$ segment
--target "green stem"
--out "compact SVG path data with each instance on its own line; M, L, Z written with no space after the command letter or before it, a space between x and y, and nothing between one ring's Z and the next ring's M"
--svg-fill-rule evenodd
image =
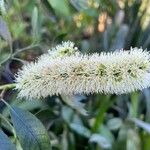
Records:
M135 92L131 94L131 99L130 112L129 114L131 118L136 118L138 114L138 109L139 101L138 96L139 98L139 93L137 92Z
M12 83L10 84L0 85L0 90L5 90L12 89L16 87L16 83Z
M37 45L30 45L24 48L18 50L12 54L12 58L13 57L19 54L19 53L27 50L30 49L37 47L39 47L38 43Z
M99 108L98 113L93 126L92 130L93 132L97 132L102 124L105 116L106 111L107 111L114 102L116 98L114 98L110 100L111 99L107 96L106 98L101 101Z
M14 57L20 53L29 49L31 49L35 47L39 47L39 45L30 45L30 46L20 49L13 53L12 45L10 48L10 53L8 57L0 63L0 66L5 63L9 60L14 58Z

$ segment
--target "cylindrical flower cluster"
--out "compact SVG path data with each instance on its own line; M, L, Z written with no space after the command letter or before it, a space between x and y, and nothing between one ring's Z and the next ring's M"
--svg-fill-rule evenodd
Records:
M51 54L44 54L36 63L32 63L25 65L21 71L19 71L16 77L16 81L17 85L16 88L19 92L19 97L23 98L24 97L28 99L40 98L44 98L48 96L63 94L64 95L80 94L82 93L87 94L96 93L115 94L119 94L131 92L136 90L140 90L146 88L150 86L150 75L149 71L150 67L150 56L148 52L141 49L134 48L129 51L124 51L122 50L117 52L86 55L72 53L71 55L63 57L55 57L55 59L51 59Z

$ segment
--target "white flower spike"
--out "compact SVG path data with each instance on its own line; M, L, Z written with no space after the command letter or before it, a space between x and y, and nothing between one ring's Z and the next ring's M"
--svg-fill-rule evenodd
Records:
M51 60L49 54L45 55L35 63L31 63L23 67L23 68L20 72L19 70L16 80L17 85L16 88L19 92L19 97L24 98L31 99L38 98L44 98L48 96L63 94L63 95L82 94L80 93L89 94L93 93L116 94L121 94L131 92L137 90L141 90L150 86L150 75L149 71L150 67L150 53L141 49L135 48L128 51L123 51L123 50L111 53L105 53L89 55L73 55L62 57L57 57Z

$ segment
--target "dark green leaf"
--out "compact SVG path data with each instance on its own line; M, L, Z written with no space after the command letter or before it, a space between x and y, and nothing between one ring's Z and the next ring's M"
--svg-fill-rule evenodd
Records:
M23 148L23 150L49 150L51 149L50 140L46 130L41 122L32 114L31 113L16 107L12 107L14 108L11 111L11 116L13 124L20 141Z
M78 11L82 11L83 10L88 9L88 1L82 0L70 0L70 2Z
M63 41L64 39L67 35L67 33L61 33L59 34L55 37L54 41L59 42Z
M16 150L15 146L4 133L1 129L0 131L0 150Z

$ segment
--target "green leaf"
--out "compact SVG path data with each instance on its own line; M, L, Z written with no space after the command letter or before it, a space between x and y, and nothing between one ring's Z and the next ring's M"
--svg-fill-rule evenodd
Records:
M145 123L144 121L134 118L135 119L131 119L136 125L144 129L144 130L150 134L150 124L149 123Z
M0 0L0 13L1 15L5 15L6 13L5 1L4 0Z
M38 40L39 34L38 35L39 31L39 25L38 12L38 8L36 7L34 7L32 14L32 22L31 20L32 24L32 30L33 38L35 41Z
M119 149L124 150L126 150L126 143L127 137L128 127L125 123L125 125L123 125L119 131L117 139L115 142L114 149L117 150L121 150Z
M118 150L141 150L139 149L140 147L140 138L138 134L134 128L136 126L133 126L134 124L128 121L126 123L125 121L123 125L122 125L120 130L118 134L117 140L115 141L113 149Z
M63 119L69 124L71 122L72 118L72 117L74 113L72 109L66 106L62 106L62 109L61 114Z
M16 107L13 107L11 111L11 115L12 121L18 137L19 137L20 142L23 149L24 150L50 150L51 148L50 140L46 130L42 123L32 114L31 113Z
M100 135L106 138L108 142L109 142L112 146L115 140L114 136L110 130L104 125L101 125L101 127L99 131Z
M148 134L143 133L141 138L142 140L143 150L149 150L150 146L150 135Z
M85 137L88 138L91 136L91 131L82 125L74 123L71 123L70 126L70 128L76 132L76 133L80 134L80 135Z
M69 16L70 14L69 6L67 1L65 0L48 0L49 4L51 5L55 12L61 14L59 15Z
M130 129L129 131L128 129L127 138L127 150L141 150L140 139L139 135L138 134L135 130Z
M88 9L88 1L82 0L70 0L70 2L78 11L82 11L86 9Z
M81 102L82 98L76 96L68 95L70 96L62 95L61 96L63 101L72 108L74 109L81 114L85 116L89 115L88 114L84 107L84 104Z
M4 133L1 129L0 131L0 150L16 150L15 146Z
M4 18L0 17L0 36L5 40L6 40L10 47L12 48L12 40L11 35L9 31L8 27L6 23L3 19Z
M57 41L55 42L60 42L64 40L64 39L67 35L67 33L60 33L54 38L54 42Z
M93 134L90 138L90 142L95 143L97 143L101 148L106 149L113 147L112 146L110 142L107 138L100 134Z
M16 106L20 108L28 111L41 108L41 109L45 109L47 106L45 102L44 104L44 101L39 100L25 101L18 99L17 100L15 96L12 101L10 103L11 106ZM5 117L8 117L9 115L9 108L7 107L5 107L2 113Z
M0 51L0 67L1 65L2 64L9 59L10 55L10 53L6 51L2 51L4 50Z
M119 118L113 118L109 120L108 119L107 126L110 130L118 130L120 128L122 124L122 120Z

